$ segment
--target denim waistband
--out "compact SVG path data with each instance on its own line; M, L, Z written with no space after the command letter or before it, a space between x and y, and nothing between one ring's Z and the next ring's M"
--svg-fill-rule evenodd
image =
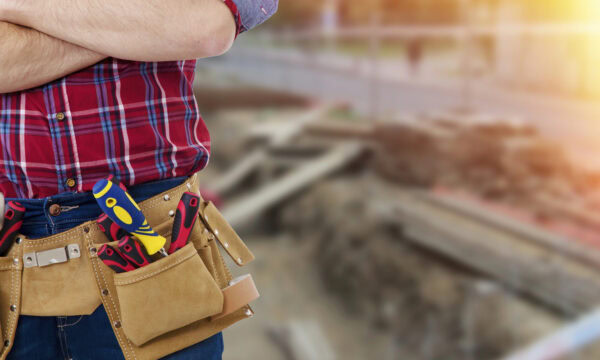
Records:
M30 238L38 238L47 236L62 232L74 227L82 223L98 218L101 213L101 209L97 204L92 192L79 193L71 192L67 192L40 199L29 199L7 198L6 201L14 200L19 202L25 207L26 211L20 233ZM137 184L127 189L129 193L136 202L140 202L169 189L179 185L186 181L187 177L178 177L168 179L155 181L141 184ZM60 207L60 211L58 215L51 215L50 206L57 203Z

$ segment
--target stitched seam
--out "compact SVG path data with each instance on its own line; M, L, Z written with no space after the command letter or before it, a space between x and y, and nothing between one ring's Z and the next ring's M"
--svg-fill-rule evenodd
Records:
M18 289L17 280L18 282L17 275L19 271L18 264L15 270L14 268L12 272L11 283L11 291L10 302L16 306L15 298L17 294ZM15 318L16 314L19 309L14 312L10 312L12 313L9 317L9 321L8 328L6 336L7 339L11 339L10 348L12 348L13 342L12 336L9 334L16 332L16 327L14 330L12 326L16 326Z
M116 329L114 332L116 336L119 343L123 344L125 359L130 352L135 360L137 359L136 354L131 347L131 344L127 338L127 342L123 341L122 336L121 338L120 330ZM105 306L106 311L110 321L112 321L110 316L112 313L113 317L119 317L114 315L119 314L117 310L111 294L107 295L112 305L113 310ZM97 259L90 257L90 261L94 272L98 281L100 281L100 276L98 275L98 271L97 267L98 263ZM104 285L104 288L108 288L106 278L105 280L104 274L100 270L100 275L102 276L102 280ZM93 246L92 243L91 236L88 236L88 248Z
M73 326L77 324L82 320L83 316L82 314L76 321L70 324L67 324L65 323L66 324L59 326L63 328L65 327L69 327Z
M61 328L62 338L63 336L64 342L64 347L65 345L63 352L64 359L67 360L71 358L69 350L68 337L66 331L62 328L64 328L64 324ZM63 320L66 320L66 316L65 319Z
M218 267L217 267L213 257L217 255L217 254L212 255L212 247L210 247L210 243L211 241L214 242L214 239L209 239L209 241L207 245L211 251L211 255L210 257L214 267L216 276L216 279L217 285L218 283L220 288L222 283L223 284L225 283L224 279L221 278L221 275L219 270ZM215 246L217 252L219 252L218 247L219 246Z
M191 252L190 254L177 260L176 262L163 266L163 267L152 272L139 277L124 281L115 281L114 283L119 286L132 284L141 280L147 279L176 266L185 261L197 254L195 252Z
M77 233L81 231L84 226L88 225L87 221L86 223L80 225L72 229L66 231L62 233L50 236L46 238L36 239L30 239L25 241L24 246L26 248L33 248L38 246L41 244L54 244L67 239L78 235Z
M220 252L219 250L218 252L218 245L217 247L218 255L222 264L223 264L223 268L225 269L227 279L225 283L226 287L228 283L233 277L222 256Z
M209 259L208 259L215 274L214 274L216 278L217 283L220 284L219 276L216 264L214 262L212 254L212 250L210 246L207 243L206 248L209 250L210 254Z

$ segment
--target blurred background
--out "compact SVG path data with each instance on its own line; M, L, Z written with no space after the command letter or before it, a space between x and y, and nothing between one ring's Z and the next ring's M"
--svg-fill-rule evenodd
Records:
M230 265L237 275L251 271L263 296L252 305L257 315L225 331L225 359L321 360L340 359L465 360L496 359L600 359L600 141L600 0L281 0L279 14L261 27L240 36L228 55L198 62L196 92L200 107L212 135L212 160L202 175L205 196L214 200L258 257L246 270Z

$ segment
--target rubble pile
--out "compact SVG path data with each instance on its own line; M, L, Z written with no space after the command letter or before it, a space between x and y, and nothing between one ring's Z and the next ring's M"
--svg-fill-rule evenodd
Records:
M322 275L325 287L340 298L350 314L365 316L371 320L371 325L392 332L401 344L421 358L463 359L467 358L488 359L496 358L508 350L534 339L553 325L546 315L541 315L530 309L518 299L495 285L483 281L481 277L418 247L404 237L402 225L396 221L388 206L392 192L387 191L394 185L380 180L374 173L362 177L331 180L314 186L312 190L285 207L281 215L282 226L300 241L308 241L312 244L315 261ZM517 311L523 312L520 319L504 317ZM529 325L523 326L521 321L527 321Z
M561 204L578 203L581 207L594 211L600 210L600 172L583 169L575 165L559 145L537 134L534 129L515 123L496 121L464 121L460 118L451 120L446 117L422 117L409 121L392 121L375 126L373 135L375 155L373 164L380 174L402 185L431 187L438 186L467 191L485 198L503 201L546 216L568 217L575 221L590 225L588 219L564 208ZM539 199L553 199L552 204Z

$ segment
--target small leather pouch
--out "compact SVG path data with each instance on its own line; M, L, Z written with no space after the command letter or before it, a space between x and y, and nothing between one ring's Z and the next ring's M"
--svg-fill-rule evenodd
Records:
M114 275L114 282L120 306L121 320L123 330L128 339L136 345L141 346L154 338L221 312L223 308L223 294L196 250L194 245L190 243L173 254L134 271Z

